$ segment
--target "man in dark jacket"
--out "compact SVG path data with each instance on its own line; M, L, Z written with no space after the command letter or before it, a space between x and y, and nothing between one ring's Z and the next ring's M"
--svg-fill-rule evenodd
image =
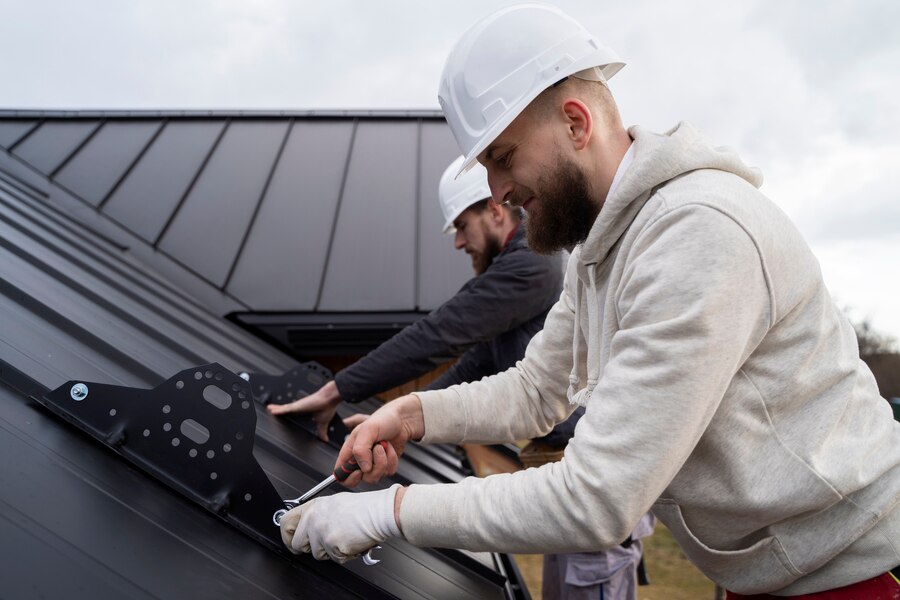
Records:
M442 389L458 383L473 381L508 369L521 359L532 336L542 328L545 316L561 294L563 274L560 255L542 256L530 251L524 238L520 210L493 203L484 168L478 165L455 179L462 160L461 156L447 168L440 182L439 195L445 221L444 232L455 234L454 246L470 255L475 275L452 298L429 314L406 328L357 362L337 373L335 379L310 395L285 405L269 404L268 411L277 415L295 412L310 413L317 423L319 436L327 441L327 427L341 401L356 402L409 381L456 357L458 361L430 385L428 389ZM542 439L545 444L561 448L573 434L581 410Z

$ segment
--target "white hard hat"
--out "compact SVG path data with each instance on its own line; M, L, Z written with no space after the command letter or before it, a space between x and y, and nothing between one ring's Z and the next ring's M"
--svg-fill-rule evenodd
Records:
M610 78L625 65L614 51L603 45L580 24L557 8L549 5L531 3L514 5L501 9L477 23L464 34L454 47L446 61L441 77L438 98L449 126L465 157L461 171L470 167L477 157L515 118L541 92L564 78L597 66L605 79Z
M459 215L469 207L476 203L491 197L491 192L488 185L486 168L478 164L457 177L465 157L461 155L451 163L444 172L439 182L439 198L443 215L445 219L444 233L451 233L455 231L453 223Z

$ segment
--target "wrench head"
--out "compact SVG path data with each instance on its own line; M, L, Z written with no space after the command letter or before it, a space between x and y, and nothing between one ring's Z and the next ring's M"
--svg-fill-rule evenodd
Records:
M372 552L375 550L381 549L381 545L377 545L369 550L369 551L362 555L362 559L364 563L368 566L373 566L381 562L380 559L376 559L372 557Z

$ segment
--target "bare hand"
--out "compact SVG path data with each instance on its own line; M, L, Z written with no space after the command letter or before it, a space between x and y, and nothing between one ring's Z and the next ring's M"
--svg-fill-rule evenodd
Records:
M343 484L351 488L361 481L375 483L382 477L396 472L398 462L407 442L420 440L424 434L424 420L421 403L416 395L407 395L386 404L354 427L341 449L335 467L343 464L351 458L355 458L360 467L360 471L351 475ZM389 442L390 446L387 452L377 443L383 440Z
M268 404L267 409L270 414L279 415L294 413L309 413L316 424L318 437L323 441L328 441L328 426L335 414L341 399L334 380L330 382L312 394L287 404Z
M363 413L358 413L348 417L343 420L344 425L351 431L364 422L371 416Z

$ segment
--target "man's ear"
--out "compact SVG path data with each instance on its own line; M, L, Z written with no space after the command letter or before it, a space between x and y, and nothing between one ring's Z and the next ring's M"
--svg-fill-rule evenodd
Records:
M567 131L567 136L575 150L583 150L587 145L593 132L593 121L591 112L585 103L576 98L569 98L563 101L561 108L566 121Z
M492 198L490 198L487 203L486 209L490 212L490 218L492 223L496 225L501 223L505 216L505 211L504 207L499 204Z

